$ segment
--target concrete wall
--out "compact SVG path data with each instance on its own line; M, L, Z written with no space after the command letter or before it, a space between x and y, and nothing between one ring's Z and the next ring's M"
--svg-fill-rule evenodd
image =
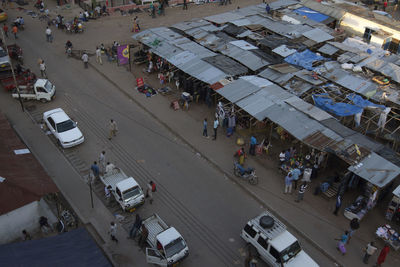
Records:
M381 29L382 30L393 35L392 37L396 39L400 39L400 32L383 25L377 23L360 17L349 13L346 13L341 20L340 25L344 30L351 33L359 36L362 37L366 28L369 28L375 30Z
M46 202L42 200L40 201L36 201L26 205L20 208L0 216L0 244L8 243L22 237L22 230L25 229L30 233L34 233L39 231L39 220L40 216L44 216L48 218L50 224L57 222L57 218L52 213Z

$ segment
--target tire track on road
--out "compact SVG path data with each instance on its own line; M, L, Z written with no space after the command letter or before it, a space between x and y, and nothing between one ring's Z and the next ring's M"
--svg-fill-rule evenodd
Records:
M193 229L192 234L197 236L197 238L207 245L214 254L219 258L228 266L241 261L241 257L233 250L227 247L226 242L216 237L219 236L205 225L180 201L172 194L153 176L142 166L137 161L134 156L127 151L123 146L113 142L102 141L102 142L115 148L113 151L114 155L126 166L128 170L135 174L142 183L146 184L150 180L154 180L162 190L157 193L158 198L171 210L174 215L187 225L189 229ZM108 136L108 132L103 127L96 123L95 117L94 119L80 106L74 117L79 117L81 122L85 124L90 131L101 140L107 140ZM68 107L75 107L71 110L77 109L77 104L68 94L65 98L65 102ZM133 219L133 216L129 216Z

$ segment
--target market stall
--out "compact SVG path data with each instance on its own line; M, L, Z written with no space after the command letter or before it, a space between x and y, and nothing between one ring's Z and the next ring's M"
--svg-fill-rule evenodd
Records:
M398 250L400 248L400 244L399 233L390 226L391 225L385 224L377 229L376 234L378 237L382 239L391 246L394 250Z
M388 208L386 212L385 219L399 223L400 223L400 184L393 192L393 196L390 202L389 203Z
M376 154L373 152L357 163L347 169L356 175L353 177L359 177L363 179L360 182L361 195L357 197L355 201L349 206L345 208L344 216L350 220L356 218L360 220L375 206L381 195L384 195L385 191L389 190L392 182L400 173L400 168Z

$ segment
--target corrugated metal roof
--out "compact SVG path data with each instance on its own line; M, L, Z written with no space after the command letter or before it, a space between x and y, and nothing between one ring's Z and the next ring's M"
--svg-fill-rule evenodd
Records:
M205 20L218 24L223 24L232 21L244 18L244 16L237 12L224 12L226 13L221 13L216 15L208 16L204 18Z
M386 76L391 78L392 80L397 82L400 83L400 67L394 64L380 59L376 59L376 60L365 65L368 68L378 72Z
M295 75L291 74L292 73L282 74L272 69L268 68L266 68L266 69L259 73L258 75L261 77L265 78L274 82L280 85L283 85Z
M317 1L313 0L301 0L300 3L305 6L309 8L339 20L343 17L346 12L340 8L338 8L324 4L325 3L318 3Z
M216 56L205 58L202 59L207 62L221 70L225 73L233 76L246 74L248 73L248 69L239 63L230 58L223 55L216 55Z
M198 28L202 26L209 25L211 25L211 23L205 20L201 19L194 19L190 21L186 21L182 22L172 25L172 27L178 29L182 31L186 31L193 28Z
M356 174L371 183L381 188L388 184L397 177L400 173L400 168L373 152L372 153L363 159L362 159L360 163L354 165L349 167L348 170Z
M291 49L286 46L286 45L282 45L278 47L277 47L271 51L283 57L286 57L298 51L295 49Z
M295 0L278 0L273 2L272 2L269 4L271 8L271 10L275 10L279 9L283 7L287 7L289 6L298 4L299 2ZM260 7L261 5L264 9L265 11L265 4L261 4Z
M244 50L250 50L259 49L255 46L254 46L247 42L243 40L234 40L236 41L232 41L229 43Z
M313 77L312 72L305 69L301 70L300 70L294 73L294 75L304 81L305 81L310 84L315 85L315 86L320 85L326 82L326 80L321 77L315 78Z
M320 121L328 119L333 118L330 114L324 111L309 103L308 103L301 99L297 97L294 96L284 101L287 103L291 106L302 112L306 114L312 118L318 121Z
M305 32L301 33L304 34L302 35L318 43L324 42L329 40L334 39L334 37L326 32L317 28L312 29L312 30Z
M243 79L239 79L226 85L222 88L216 91L218 92L218 93L229 101L233 103L235 103L240 100L260 90L261 90L261 88Z
M313 86L311 84L299 79L293 78L288 83L284 85L285 90L286 89L293 94L300 97L303 94L311 89L312 89Z
M255 71L261 68L270 64L271 63L257 56L253 53L250 51L244 50L238 47L231 44L227 44L225 48L220 50L221 53L230 57L241 63L245 66L254 71Z
M324 44L322 47L317 50L318 52L331 56L336 53L336 52L340 50L339 49L329 44Z

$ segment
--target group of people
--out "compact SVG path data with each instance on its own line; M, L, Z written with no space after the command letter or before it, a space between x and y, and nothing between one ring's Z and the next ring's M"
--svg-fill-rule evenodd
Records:
M348 245L355 232L359 229L360 225L359 221L356 217L350 221L350 229L345 231L340 237L341 238L336 239L334 239L338 241L337 245L337 249L342 255L346 255L347 252L346 245ZM372 241L367 244L367 246L362 250L364 251L363 262L364 264L368 264L370 257L374 255L378 249L373 241ZM375 266L380 267L382 263L384 263L388 254L390 250L389 245L385 244L380 253L377 259Z
M18 26L14 23L12 27L11 32L13 34L15 39L19 39L18 38L17 34L19 30L18 31ZM3 29L4 33L7 38L9 37L8 35L9 29L7 24L5 23L4 22Z

